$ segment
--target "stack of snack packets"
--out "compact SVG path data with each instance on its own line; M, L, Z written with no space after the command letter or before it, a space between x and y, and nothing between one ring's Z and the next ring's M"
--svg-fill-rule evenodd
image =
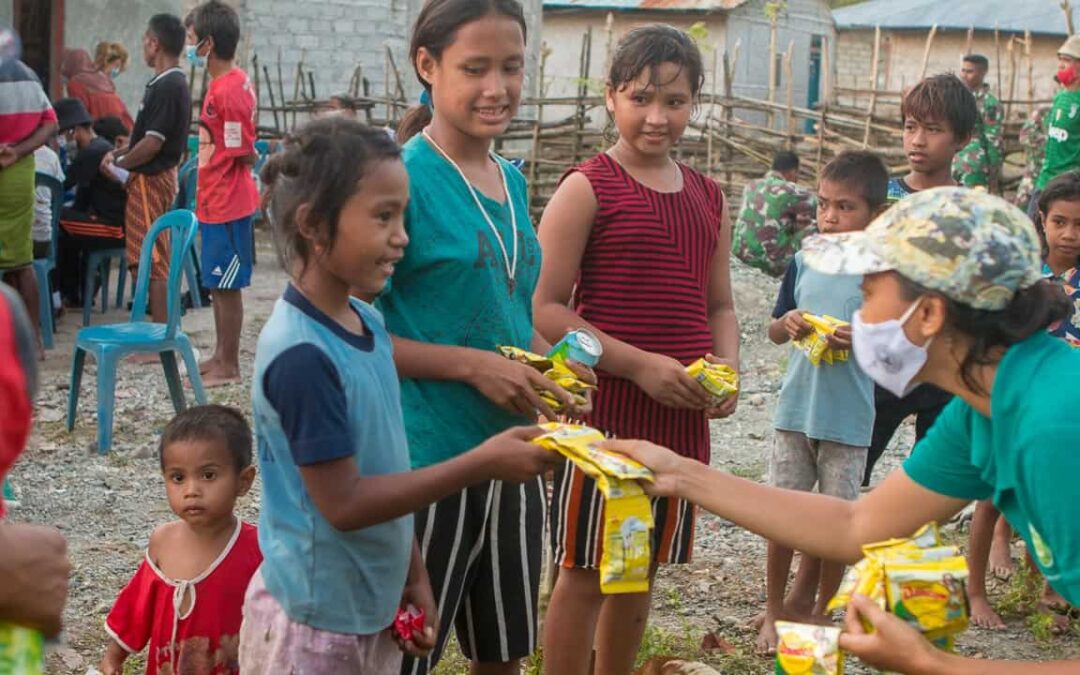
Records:
M828 342L828 337L836 332L838 328L848 326L849 323L828 315L819 316L807 313L803 313L802 317L813 329L809 334L794 341L795 346L806 353L807 357L813 365L818 366L822 363L831 364L847 361L850 356L850 350L838 350L830 348Z
M508 346L498 346L499 352L508 358L518 361L535 369L546 377L571 394L575 405L581 406L587 403L586 395L589 390L595 389L595 385L584 382L565 364L520 348ZM565 407L562 402L545 389L538 389L537 394L556 412L562 412Z
M936 523L925 526L909 539L895 539L863 546L864 557L860 562L848 569L838 591L827 606L830 611L846 606L854 593L865 595L884 609L905 620L941 649L952 651L956 634L967 628L969 616L966 588L968 573L966 561L956 546L942 546Z
M605 439L601 432L586 426L554 423L540 425L545 432L531 442L564 455L586 474L596 480L599 489L604 497L604 544L600 567L601 592L607 594L648 592L651 557L650 533L654 526L650 501L637 481L654 481L654 475L649 469L623 455L605 450L599 446Z
M724 364L716 364L707 362L703 357L686 367L687 373L702 385L713 396L713 405L716 406L739 391L739 376L731 367Z
M778 639L774 672L777 675L844 675L844 658L839 646L839 636L842 630L836 627L780 621L775 621Z

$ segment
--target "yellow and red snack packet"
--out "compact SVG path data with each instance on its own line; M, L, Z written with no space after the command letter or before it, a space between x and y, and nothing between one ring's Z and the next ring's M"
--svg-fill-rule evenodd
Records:
M499 346L498 350L503 356L522 363L535 369L570 394L575 405L582 406L587 403L587 392L597 387L581 380L576 373L564 364L520 348L509 346ZM565 406L560 400L544 389L537 389L537 395L551 407L554 412L563 412Z
M807 357L814 366L818 366L822 363L831 364L848 361L850 357L850 350L836 350L829 347L828 337L836 332L839 328L849 326L848 322L839 319L828 315L819 316L807 313L803 313L802 317L813 329L809 334L794 341L793 344L807 355Z
M967 628L969 616L966 588L968 572L966 559L961 556L956 546L942 546L937 525L932 523L923 527L910 538L889 540L863 546L865 558L847 570L839 590L827 605L830 611L846 606L854 593L865 595L884 609L905 620L941 648L949 648L952 643L951 637Z
M842 675L844 671L844 657L839 645L840 628L782 621L776 621L775 625L778 639L774 672L778 675Z
M739 389L739 375L729 365L711 363L702 358L686 367L687 373L703 386L713 396L713 405L718 406L725 400L738 393Z
M654 481L653 471L625 456L599 447L606 437L598 430L580 425L550 423L539 426L546 432L531 442L564 455L582 471L597 481L598 488L604 496L604 545L600 563L600 581L602 594L647 592L649 587L649 572L651 561L651 531L654 526L651 505L638 481Z

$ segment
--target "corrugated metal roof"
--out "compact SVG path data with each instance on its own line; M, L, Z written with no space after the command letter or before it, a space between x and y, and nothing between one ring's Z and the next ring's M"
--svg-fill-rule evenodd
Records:
M877 25L884 29L928 29L935 24L941 29L967 30L970 26L980 30L995 30L1022 32L1029 30L1035 34L1067 35L1065 17L1058 0L908 0L901 2L894 0L871 0L834 10L833 15L838 28L872 28Z
M543 7L546 10L556 9L561 10L579 9L584 10L619 11L662 11L706 12L731 10L744 4L750 0L543 0Z

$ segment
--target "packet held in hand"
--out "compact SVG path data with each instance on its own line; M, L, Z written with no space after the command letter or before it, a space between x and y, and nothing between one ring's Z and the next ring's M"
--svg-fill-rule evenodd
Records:
M637 481L654 481L653 471L626 456L606 450L599 445L606 439L598 430L586 426L555 423L539 425L546 432L533 439L533 443L562 454L575 464L582 472L596 480L598 488L604 496L604 511L603 548L600 565L601 591L606 594L646 592L649 587L648 575L651 562L651 531L654 526L650 501Z
M709 363L702 357L685 368L687 373L703 386L713 396L713 405L718 406L725 400L738 392L739 388L739 376L729 365Z
M850 325L849 323L828 315L819 316L807 313L803 313L802 318L814 329L804 337L795 340L793 344L805 353L812 364L818 366L823 362L829 365L849 360L851 350L836 350L829 347L827 338L839 328Z
M776 621L775 626L778 638L776 650L775 671L776 675L841 675L844 671L844 659L838 643L841 630L835 627Z
M604 505L605 511L603 538L604 542L599 572L602 593L607 594L648 592L649 586L649 574L651 559L651 531L653 527L651 504L645 495L618 498L606 497Z
M506 357L532 367L571 395L574 405L583 407L588 401L586 395L589 390L596 389L595 385L582 381L577 374L563 363L528 351L520 348L509 346L499 346L498 351ZM563 412L566 407L563 402L546 389L537 388L536 391L540 398L556 412Z
M969 612L966 591L968 572L966 561L963 557L956 557L920 562L885 562L886 592L889 609L896 616L905 620L932 640L961 632L968 627Z

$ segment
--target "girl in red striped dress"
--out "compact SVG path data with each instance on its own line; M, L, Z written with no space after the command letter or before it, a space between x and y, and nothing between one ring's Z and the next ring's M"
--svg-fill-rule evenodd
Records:
M703 80L702 56L687 34L668 26L652 25L629 32L616 47L607 84L606 105L620 136L615 146L569 171L547 206L538 229L543 255L540 279L533 301L535 326L554 343L570 328L583 327L598 335L605 349L597 371L599 388L587 423L618 437L662 440L686 455L708 464L710 453L708 419L732 414L736 400L714 409L701 386L684 372L685 366L704 355L738 368L738 333L729 275L731 229L722 190L710 179L672 159L670 153L689 123ZM650 594L600 595L598 572L604 505L593 481L569 465L557 473L550 520L553 552L560 570L544 626L545 671L560 674L587 673L595 644L595 674L630 673L649 614ZM693 506L678 499L655 499L653 505L656 524L652 547L655 563L689 563L693 541L695 513Z

